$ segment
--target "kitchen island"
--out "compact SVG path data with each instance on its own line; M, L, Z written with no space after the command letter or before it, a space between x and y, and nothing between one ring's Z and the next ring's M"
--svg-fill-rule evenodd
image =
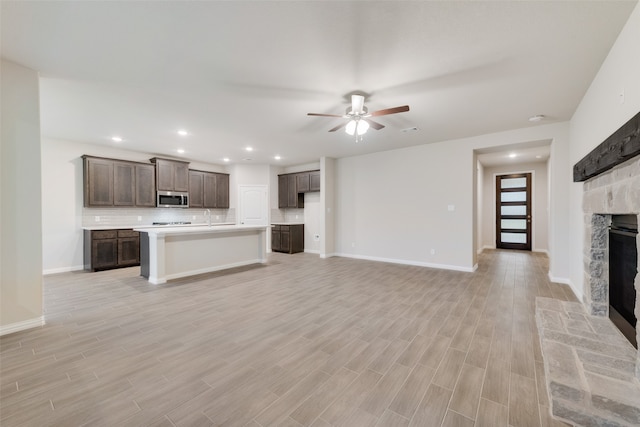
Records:
M141 275L153 284L163 284L168 280L251 264L266 262L266 238L267 226L212 225L208 226L146 228L138 228L134 230L140 232L140 257Z

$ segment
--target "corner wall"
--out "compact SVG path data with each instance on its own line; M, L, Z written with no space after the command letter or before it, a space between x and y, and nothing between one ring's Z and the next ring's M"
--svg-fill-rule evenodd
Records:
M570 168L636 114L640 111L640 37L640 4L637 4L588 90L579 105L570 122L570 150L569 163ZM584 276L583 253L585 226L583 211L583 183L573 183L569 176L570 192L570 249L570 274L572 285L581 296L584 289Z
M42 325L44 321L42 301L42 217L41 203L39 89L38 74L34 71L3 59L0 66L1 117L0 192L0 243L0 335Z

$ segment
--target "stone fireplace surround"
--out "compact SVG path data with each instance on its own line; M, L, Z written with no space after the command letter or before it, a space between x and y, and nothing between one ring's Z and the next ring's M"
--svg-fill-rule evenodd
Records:
M583 304L540 297L536 299L536 318L544 364L544 372L552 415L573 425L584 426L640 426L640 354L609 319L609 271L608 266L609 228L612 214L640 214L640 155L584 182L583 207L585 219L584 250L584 277ZM640 318L640 275L636 275L634 285L636 290L635 315ZM636 243L640 249L640 234ZM636 338L639 331L637 325Z
M609 271L608 266L609 228L611 221L611 216L617 214L640 214L640 155L603 174L584 182L583 209L585 217L584 254L584 292L583 301L590 315L609 317ZM640 379L640 352L636 352L636 378ZM636 275L634 283L636 294L640 296L640 275ZM636 318L640 318L640 299L636 297L635 307L634 311ZM640 338L639 323L636 327L636 337ZM640 233L635 242L640 249Z

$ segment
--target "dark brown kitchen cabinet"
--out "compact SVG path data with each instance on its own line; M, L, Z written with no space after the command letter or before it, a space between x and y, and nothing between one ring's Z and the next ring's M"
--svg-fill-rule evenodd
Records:
M207 208L215 208L224 209L229 208L229 175L220 173L191 170L189 172L189 185L190 207Z
M135 206L135 165L131 163L121 162L113 162L113 169L114 194L113 205L115 206Z
M320 191L320 171L307 171L303 172L278 175L278 202L279 208L304 208L304 193L311 192Z
M309 172L309 180L310 184L309 189L310 192L315 192L320 191L320 181L321 174L320 176L320 171L313 171Z
M189 207L194 208L200 208L204 207L204 195L203 190L204 174L203 172L190 170L189 173Z
M158 158L153 158L149 160L156 165L156 177L157 189L160 191L168 191L189 192L189 175L188 162Z
M291 254L295 253L304 252L304 224L295 224L293 225L272 225L271 239L272 247L272 251L277 252L282 252Z
M278 182L278 200L279 208L304 208L304 193L298 193L297 186L297 174L286 174L284 175L279 175Z
M139 232L127 229L125 230L84 230L84 269L94 271L134 266L139 265L140 261L140 255Z
M84 162L84 207L155 207L155 165L87 156L83 156Z
M114 198L114 161L109 159L91 158L84 156L84 203L85 207L100 207L113 206Z

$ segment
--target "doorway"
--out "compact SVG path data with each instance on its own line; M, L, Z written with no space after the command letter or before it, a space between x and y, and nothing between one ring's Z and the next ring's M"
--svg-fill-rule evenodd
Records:
M258 185L248 186L241 185L239 188L239 224L244 225L268 225L268 208L267 204L268 198L268 190L267 186Z
M532 245L531 240L531 173L517 173L519 174L497 175L496 180L496 248L504 249L531 250Z

